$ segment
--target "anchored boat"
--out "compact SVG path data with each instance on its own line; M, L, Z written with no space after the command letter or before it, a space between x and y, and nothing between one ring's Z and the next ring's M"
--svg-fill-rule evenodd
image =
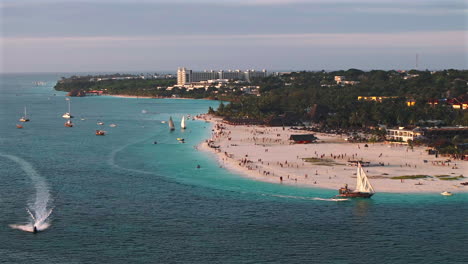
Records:
M24 116L19 119L20 122L29 122L30 120L27 116L27 111L25 106L24 109Z

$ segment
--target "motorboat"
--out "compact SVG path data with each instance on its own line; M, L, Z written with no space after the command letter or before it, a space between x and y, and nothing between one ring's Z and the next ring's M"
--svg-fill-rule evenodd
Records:
M68 122L65 122L64 126L69 127L73 127L73 124L70 119L68 120L66 121Z

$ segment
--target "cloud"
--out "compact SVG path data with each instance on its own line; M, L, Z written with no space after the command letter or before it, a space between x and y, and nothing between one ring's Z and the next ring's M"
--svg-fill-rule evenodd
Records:
M413 47L454 48L465 48L465 37L468 33L468 31L437 31L433 32L377 33L360 33L330 34L321 33L301 34L236 34L214 35L176 35L154 36L128 36L54 37L7 37L1 39L5 46L26 45L39 44L37 45L56 44L77 46L84 45L121 45L125 46L152 45L167 46L165 45L188 46L214 46L221 45L230 46L235 45L246 46L253 45L272 46L276 47L281 46L289 47L294 46L306 46L349 47Z

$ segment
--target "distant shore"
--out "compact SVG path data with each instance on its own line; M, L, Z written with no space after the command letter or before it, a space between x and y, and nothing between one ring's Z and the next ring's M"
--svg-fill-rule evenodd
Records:
M116 95L104 94L99 96L106 96L124 98L133 98L156 99L175 99L186 100L190 99L197 100L213 100L215 99L201 98L196 98L178 97L160 97L144 96L126 95Z
M407 146L381 143L348 143L341 136L328 134L315 134L319 139L318 143L310 144L290 144L289 138L290 134L300 134L305 132L278 127L230 125L221 122L219 118L205 115L198 118L213 122L213 132L210 145L206 142L200 143L199 150L216 153L220 166L245 176L256 180L274 183L332 189L337 190L346 184L353 189L356 183L356 166L347 166L348 160L361 160L370 162L370 166L365 168L372 184L376 192L407 193L439 193L445 191L456 192L468 192L468 186L459 185L463 182L467 182L468 178L453 179L468 172L468 162L457 160L447 162L448 158L428 155L424 147L416 147L410 150ZM390 179L398 176L412 176L417 179ZM429 176L424 178L416 175Z

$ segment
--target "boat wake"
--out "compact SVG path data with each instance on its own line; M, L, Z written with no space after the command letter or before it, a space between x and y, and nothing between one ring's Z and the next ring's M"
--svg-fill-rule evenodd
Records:
M38 231L43 231L51 226L49 215L50 216L54 208L50 208L51 198L49 188L47 183L43 177L36 171L30 163L16 156L3 154L0 153L0 156L9 159L18 164L27 175L28 175L32 182L36 192L35 195L28 204L28 206L26 209L30 217L29 223L19 224L11 224L10 227L16 229L28 232L33 232L35 226Z
M338 202L347 201L350 199L336 198L329 198L311 197L298 196L282 195L268 195L270 196L282 198L296 199L303 200L314 200L325 201Z
M327 201L338 202L347 201L350 199L342 198L322 198L316 197L314 198L312 199L314 200Z
M117 154L118 153L124 149L132 145L141 143L149 140L151 137L147 138L145 138L145 139L134 142L129 143L118 148L113 150L109 156L108 161L108 165L117 169L122 169L131 172L154 175L154 173L142 170L126 168L119 165L115 163L115 158Z

